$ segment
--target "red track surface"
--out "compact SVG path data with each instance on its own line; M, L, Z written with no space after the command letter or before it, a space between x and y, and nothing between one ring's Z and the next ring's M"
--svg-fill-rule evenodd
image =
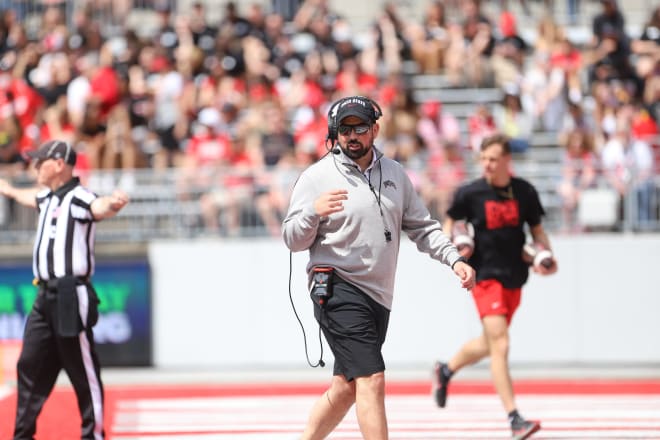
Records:
M265 384L248 383L244 384L176 385L150 385L124 386L110 385L106 387L106 426L112 426L114 411L119 400L155 398L190 397L208 397L296 395L317 395L326 389L326 384L286 384L281 383ZM660 380L517 380L515 386L516 394L553 395L584 395L615 394L660 395ZM79 434L79 426L80 422L74 392L68 387L57 387L47 401L38 423L37 432L37 440L74 440ZM10 440L17 397L13 394L8 397L0 400L0 440ZM494 390L489 381L457 381L451 385L451 394L493 394ZM430 390L430 382L389 382L386 393L403 395L428 394ZM108 431L108 438L112 437Z

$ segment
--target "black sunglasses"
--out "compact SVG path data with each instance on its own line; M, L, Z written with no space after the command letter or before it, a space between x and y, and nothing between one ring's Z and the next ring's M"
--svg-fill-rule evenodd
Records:
M370 124L362 123L363 124L351 125L347 125L343 124L339 126L338 130L341 135L345 136L350 135L352 129L356 135L360 135L364 134L368 132L371 126Z

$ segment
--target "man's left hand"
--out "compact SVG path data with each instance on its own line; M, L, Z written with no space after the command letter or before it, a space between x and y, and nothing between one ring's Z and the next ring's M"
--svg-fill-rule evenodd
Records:
M541 265L532 265L532 270L536 273L540 274L541 275L550 275L556 273L558 269L557 263L556 259L552 258L553 263L552 266L548 267Z
M110 207L114 212L118 212L120 210L128 203L129 199L128 195L124 191L120 190L115 190L110 197Z

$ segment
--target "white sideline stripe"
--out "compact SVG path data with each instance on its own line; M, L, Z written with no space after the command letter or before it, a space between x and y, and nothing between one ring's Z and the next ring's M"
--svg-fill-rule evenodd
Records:
M559 410L544 411L531 407L525 407L525 414L532 412L536 418L557 419L568 422L573 421L590 421L596 418L604 423L616 424L624 421L632 423L660 423L658 416L659 407L642 411L619 413L584 411L567 413ZM155 413L142 411L136 414L119 413L114 419L118 422L133 422L139 413L139 420L144 422L149 421L156 423L177 423L181 421L188 421L198 423L202 421L228 421L236 423L241 422L254 423L254 412L223 414L218 412L198 413L181 413L161 412ZM414 417L403 417L397 413L396 422L419 424L426 420L444 424L478 421L482 423L493 422L500 422L505 419L500 412L484 413L465 413L457 414L453 411L447 415L429 413L421 416L425 409L420 407ZM282 414L260 414L259 419L261 423L271 422L277 424L283 423L289 420L300 420L293 410ZM299 410L297 414L308 412L309 408Z
M7 397L13 393L13 388L12 388L8 386L0 385L0 400L1 400Z
M247 440L255 438L282 439L297 439L306 422L307 416L317 396L301 396L227 397L123 400L118 402L112 432L122 440L179 440L230 439ZM541 420L543 428L541 432L554 438L581 439L660 439L660 396L634 395L558 396L536 395L520 395L517 400L525 416ZM430 396L394 396L386 397L389 425L392 438L425 440L440 439L485 439L510 438L510 431L499 400L495 395L483 396L458 395L452 397L451 405L442 410L436 408ZM328 439L354 439L360 436L353 409ZM255 414L260 415L255 423Z
M163 398L124 400L118 402L118 408L127 410L188 409L195 410L210 409L239 410L247 408L262 407L270 405L284 413L290 412L290 405L298 403L305 405L316 400L318 396L277 396L255 397L229 397L189 398ZM586 403L592 407L615 408L624 412L632 406L660 406L660 396L632 395L607 395L585 396L576 395L572 397L547 395L522 395L516 399L529 400L541 408L545 402L550 402L544 406L583 409ZM484 396L459 395L452 397L451 408L477 409L482 408L502 407L494 395ZM431 397L409 396L404 397L396 396L387 396L386 405L393 408L397 406L405 408L412 404L420 404L424 406L433 405Z
M181 432L238 431L261 430L278 432L297 429L301 427L301 421L278 424L259 423L258 425L251 424L213 423L196 423L190 419L183 423L167 423L166 418L159 421L155 420L150 423L142 423L138 426L132 425L115 425L114 432L134 432L138 431L155 432L167 432L172 431ZM651 423L643 422L610 422L606 421L584 422L577 420L570 422L558 422L546 419L542 419L543 430L552 429L571 429L575 430L586 429L613 429L631 428L654 429L660 436L660 422ZM445 430L450 429L469 430L497 429L507 425L504 421L483 423L475 421L459 423L453 422L423 423L388 423L390 430L410 430L414 431L429 430ZM345 423L340 426L344 428L358 429L357 423Z
M511 435L508 430L473 433L461 431L452 431L421 433L390 433L393 439L426 440L433 440L486 439L490 440L501 439L510 439ZM547 433L554 439L585 439L616 440L631 439L656 440L660 439L659 431L618 431L604 430L606 431L572 432L557 432ZM144 435L124 437L114 436L123 440L221 440L227 439L248 440L265 440L264 433L251 433L247 434L231 433L232 434L172 435ZM267 433L267 440L294 440L299 438L300 432L289 432L287 433ZM349 439L354 440L359 437L358 433L347 433L335 432L327 439L332 440ZM537 435L542 437L545 430L541 430Z
M205 435L175 435L141 436L121 437L121 440L218 440L229 439L252 440L264 440L264 434L233 434L229 435L207 434ZM268 440L292 440L295 438L290 434L269 434Z

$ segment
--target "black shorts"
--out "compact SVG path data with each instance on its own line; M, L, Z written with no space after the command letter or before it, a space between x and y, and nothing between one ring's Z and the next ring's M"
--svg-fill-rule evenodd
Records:
M180 150L180 145L174 134L174 126L168 128L162 129L155 129L162 147L166 150L175 152Z
M381 351L386 336L390 311L382 305L372 299L354 286L339 278L335 274L333 286L333 295L322 308L314 302L314 314L321 327L330 348L335 358L333 375L343 375L348 381L352 381L355 377L362 377L386 370Z

